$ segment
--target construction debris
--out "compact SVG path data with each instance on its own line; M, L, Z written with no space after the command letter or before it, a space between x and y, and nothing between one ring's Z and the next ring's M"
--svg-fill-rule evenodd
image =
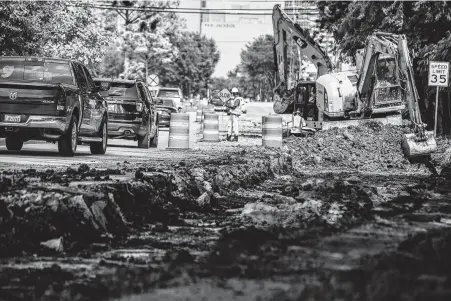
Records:
M408 171L413 171L418 170L419 166L410 164L408 160L404 157L401 147L401 143L402 135L409 131L407 127L388 125L383 125L377 122L369 122L360 127L336 128L325 131L318 132L315 136L302 138L296 137L290 137L285 140L285 147L293 156L297 165L310 166L320 165L332 169L341 169L345 168L364 172L379 171L387 171L395 168Z

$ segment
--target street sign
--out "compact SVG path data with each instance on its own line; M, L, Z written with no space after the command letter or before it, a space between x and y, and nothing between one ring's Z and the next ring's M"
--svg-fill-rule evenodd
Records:
M228 101L231 97L231 93L226 88L222 90L221 90L218 95L221 101L224 102Z
M449 62L443 62L431 61L429 64L429 76L428 85L431 86L435 86L439 87L441 86L446 87L448 86L449 78Z
M435 107L434 130L434 137L436 137L437 129L438 110L439 102L439 87L448 87L449 77L449 62L429 61L429 67L428 86L436 86L436 98Z
M158 75L152 74L148 76L147 80L147 84L151 86L158 86L159 84L159 79Z

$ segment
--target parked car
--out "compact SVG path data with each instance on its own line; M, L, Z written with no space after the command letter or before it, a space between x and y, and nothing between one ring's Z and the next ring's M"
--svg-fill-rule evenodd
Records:
M182 104L183 96L181 91L179 88L165 87L161 87L158 92L156 97L156 101L161 100L173 100L175 103L179 112L182 110Z
M105 98L108 104L108 113L110 117L110 121L108 129L108 137L118 139L137 140L139 148L157 147L159 134L158 125L158 116L155 109L155 104L150 92L146 85L142 81L136 80L106 79L96 78L95 81L102 91L100 92Z
M5 138L6 146L8 150L18 151L22 149L23 143L29 140L41 140L49 142L57 142L59 153L63 156L74 156L79 142L86 142L90 144L91 154L102 154L106 153L107 143L108 115L106 102L99 92L87 68L81 63L66 59L12 56L2 56L0 60L0 137Z
M168 99L158 99L157 102L156 107L159 117L159 126L162 126L169 127L170 123L171 115L173 113L177 113L178 109L176 104L174 100Z

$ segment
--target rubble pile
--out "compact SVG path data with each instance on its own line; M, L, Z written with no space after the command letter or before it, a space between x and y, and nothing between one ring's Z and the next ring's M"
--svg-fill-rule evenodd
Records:
M286 139L284 147L293 155L297 165L308 166L317 166L326 167L332 169L355 169L366 172L386 171L392 169L415 170L420 167L410 164L408 160L404 157L401 147L402 134L410 132L408 128L399 126L389 125L383 125L378 122L370 122L358 127L353 126L345 129L341 128L333 128L327 131L317 132L313 137L290 137Z

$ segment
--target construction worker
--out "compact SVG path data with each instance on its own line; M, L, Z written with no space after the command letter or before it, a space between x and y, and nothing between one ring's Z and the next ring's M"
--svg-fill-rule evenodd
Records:
M231 92L232 96L226 103L227 111L227 115L230 116L227 124L228 130L227 137L227 141L238 141L239 131L239 117L241 114L241 103L243 100L238 94L238 88L234 87Z

